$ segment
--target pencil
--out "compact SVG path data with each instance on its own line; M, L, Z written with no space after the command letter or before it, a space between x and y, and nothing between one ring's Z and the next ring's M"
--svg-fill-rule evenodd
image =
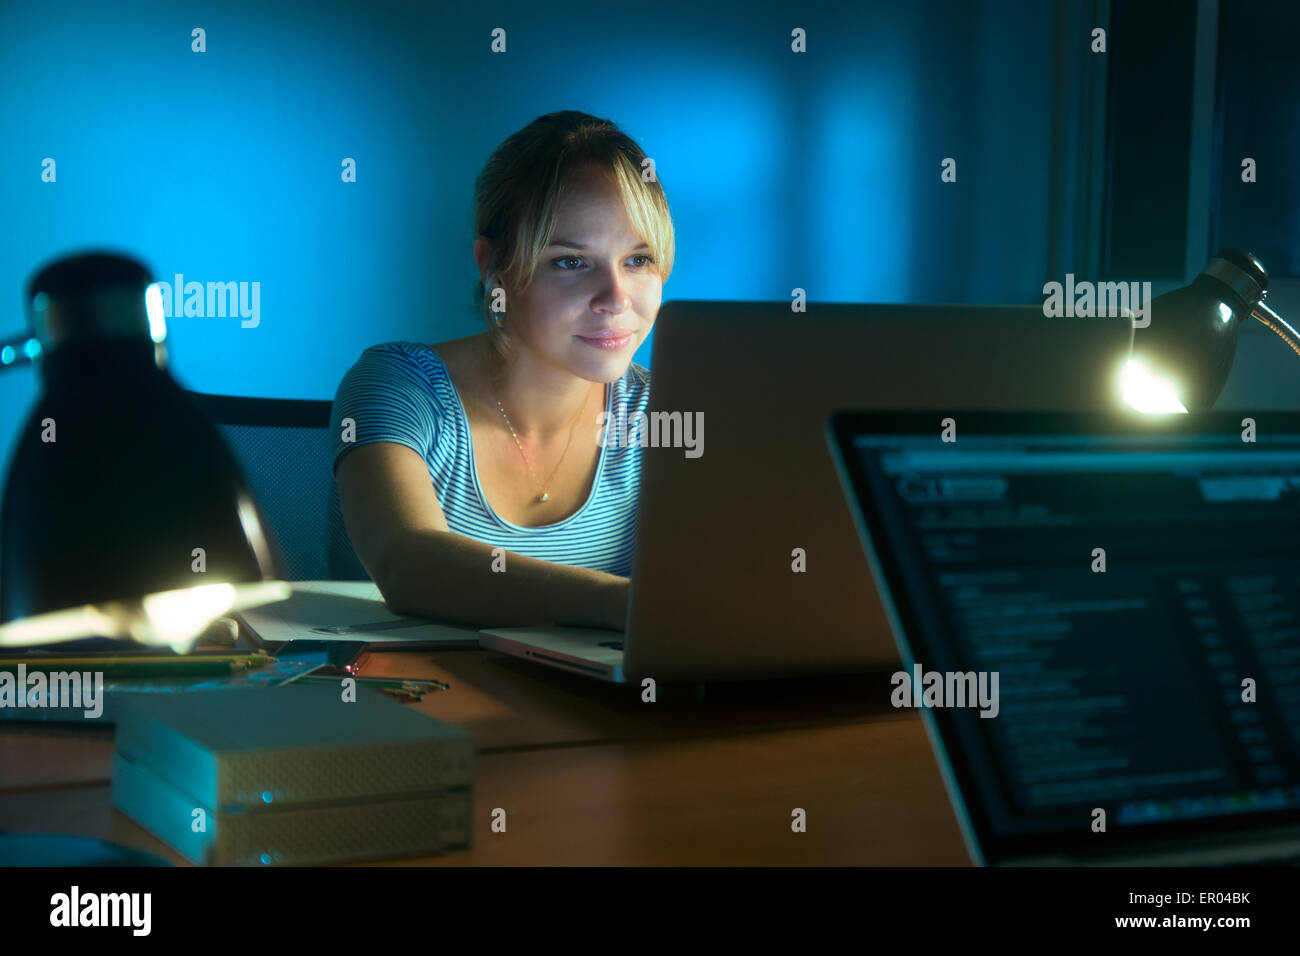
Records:
M88 657L65 657L57 655L41 655L13 658L0 658L0 669L11 669L20 664L26 665L27 670L94 669L132 664L169 665L180 663L241 663L248 667L258 667L278 662L278 658L262 653L245 654L191 655L108 655Z

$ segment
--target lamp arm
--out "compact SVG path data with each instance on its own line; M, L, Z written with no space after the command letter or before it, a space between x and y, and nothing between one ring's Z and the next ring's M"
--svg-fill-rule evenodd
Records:
M1262 300L1252 308L1251 316L1278 334L1296 353L1300 356L1300 333L1284 319L1270 308Z

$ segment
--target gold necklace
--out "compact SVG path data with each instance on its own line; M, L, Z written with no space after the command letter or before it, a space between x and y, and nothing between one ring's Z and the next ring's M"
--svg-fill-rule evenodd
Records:
M536 476L505 410L494 390L494 397L524 461L533 483L537 485ZM576 427L576 423L586 405L586 401L584 401L575 415L571 425L569 439L559 461L547 481L547 486L558 471L571 445ZM542 487L540 495L534 502L546 502L550 499L546 487Z

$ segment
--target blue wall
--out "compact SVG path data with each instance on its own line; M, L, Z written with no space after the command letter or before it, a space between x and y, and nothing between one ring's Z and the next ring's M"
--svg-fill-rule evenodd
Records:
M863 11L773 3L573 5L381 3L53 3L0 9L0 336L23 331L22 290L33 269L53 256L96 246L138 255L160 279L260 282L260 324L244 329L238 318L172 318L168 329L173 372L186 388L215 393L329 399L344 371L368 344L397 339L434 342L477 332L468 291L478 276L471 256L473 179L496 144L540 113L576 108L615 120L655 158L674 213L679 255L664 298L786 299L797 285L814 301L1038 302L1047 267L1053 5L1014 2L882 4ZM0 451L8 462L15 430L38 393L37 373L29 366L0 374ZM958 183L940 183L940 160L958 158ZM809 53L790 52L790 29L807 29ZM490 30L507 29L508 53L489 52ZM358 183L339 181L343 157L357 159ZM207 53L190 52L190 30L207 30ZM57 183L40 181L44 158L57 160ZM649 340L635 358L649 365Z

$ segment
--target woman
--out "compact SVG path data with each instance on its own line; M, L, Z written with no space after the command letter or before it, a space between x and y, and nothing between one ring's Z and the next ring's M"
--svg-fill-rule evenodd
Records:
M624 628L640 472L640 444L605 441L604 423L625 408L628 422L647 406L650 374L630 359L652 328L674 257L674 233L661 184L642 180L644 152L612 123L580 112L566 111L542 116L498 146L476 181L474 258L481 278L475 296L487 331L434 345L398 341L370 347L346 374L333 401L334 469L344 523L358 557L393 611L479 625L563 624Z

